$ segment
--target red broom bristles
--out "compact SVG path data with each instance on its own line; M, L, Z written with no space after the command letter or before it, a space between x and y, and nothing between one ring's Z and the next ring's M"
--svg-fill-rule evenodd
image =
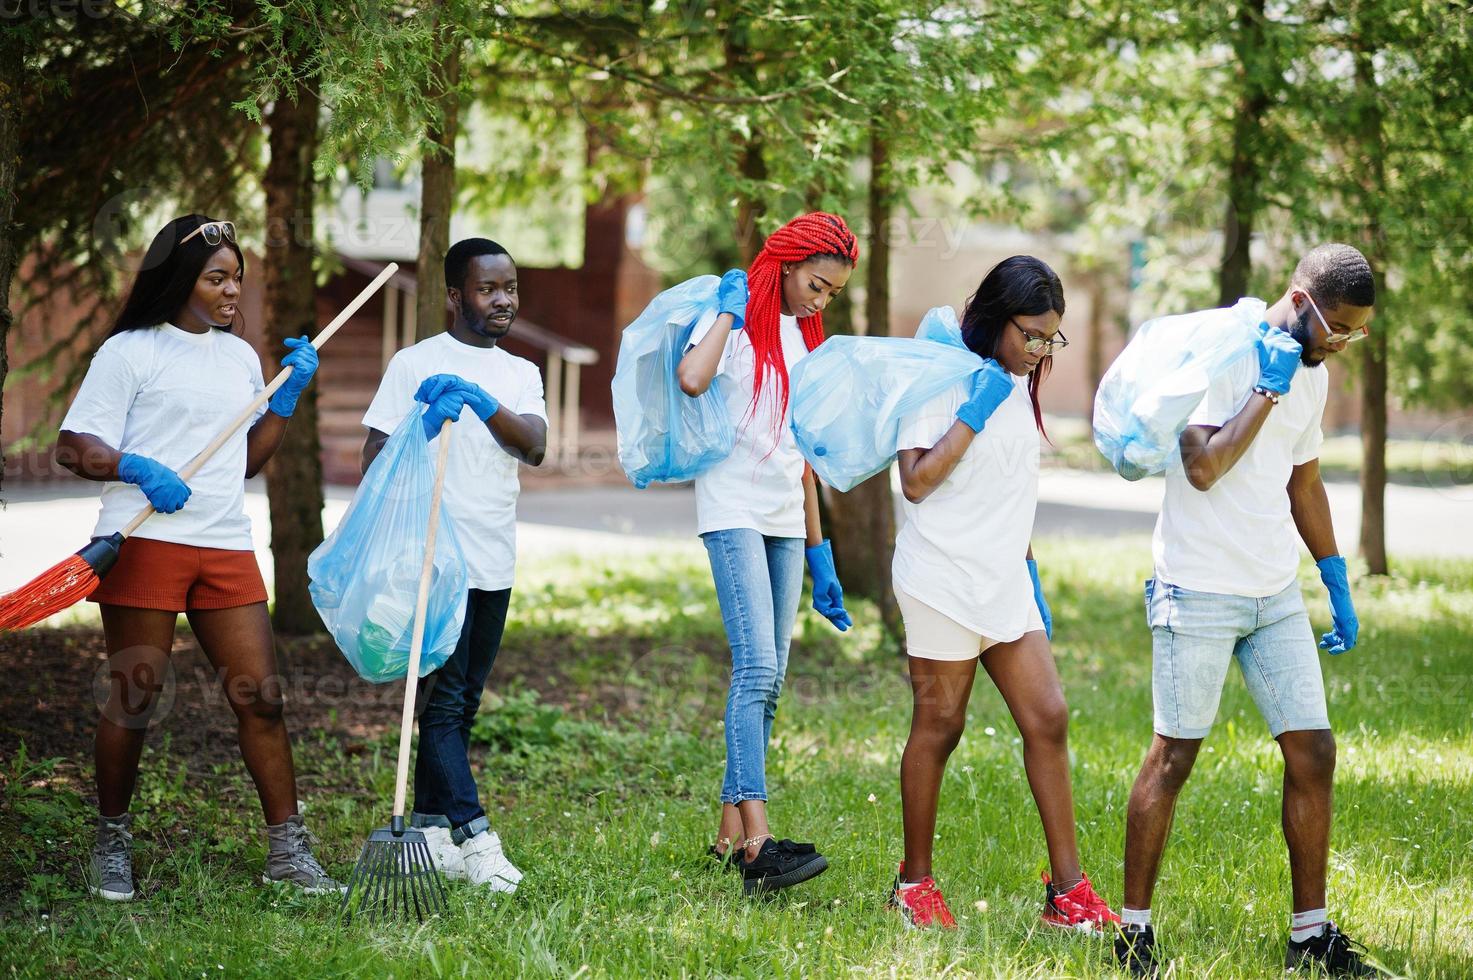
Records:
M14 591L0 598L0 631L23 629L69 607L89 595L100 584L100 579L93 567L81 554L74 554Z

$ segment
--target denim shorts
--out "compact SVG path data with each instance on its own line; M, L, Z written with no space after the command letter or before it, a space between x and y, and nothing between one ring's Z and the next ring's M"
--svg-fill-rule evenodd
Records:
M1214 722L1230 660L1236 659L1247 688L1275 738L1287 731L1330 729L1326 699L1316 643L1297 581L1273 596L1258 598L1192 591L1153 578L1145 583L1145 605L1153 639L1153 696L1155 732L1169 738L1198 739L1206 737Z

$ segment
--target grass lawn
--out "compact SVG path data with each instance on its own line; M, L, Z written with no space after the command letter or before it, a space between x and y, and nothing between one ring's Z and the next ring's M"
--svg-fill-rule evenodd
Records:
M768 768L777 834L816 842L832 861L829 873L768 900L750 900L702 855L714 831L723 753L719 720L725 685L725 650L709 574L698 549L682 544L664 559L525 568L476 739L482 788L509 854L527 875L515 897L452 888L449 916L423 925L339 926L334 902L292 898L256 885L264 853L254 795L239 761L204 762L152 737L136 802L139 902L113 906L85 898L81 877L91 836L89 760L3 756L0 862L10 894L0 897L0 970L21 975L572 976L680 975L1113 977L1107 943L1047 932L1038 923L1044 850L1011 719L985 677L979 680L964 740L945 775L936 872L962 928L950 934L906 932L882 904L901 851L897 764L909 722L908 690L896 649L882 638L873 610L859 604L856 629L841 637L809 611L802 614ZM1473 976L1473 562L1400 563L1393 579L1357 584L1362 644L1349 656L1323 659L1340 748L1330 889L1331 916L1397 974L1454 979ZM1155 902L1158 938L1179 977L1263 977L1280 973L1288 907L1287 863L1279 828L1281 761L1234 670L1213 732L1180 803ZM1150 735L1149 647L1140 587L1150 559L1144 539L1083 543L1043 539L1037 549L1056 618L1056 653L1071 707L1075 789L1084 862L1102 895L1119 906L1125 799ZM332 720L294 731L301 788L327 864L345 878L367 833L389 816L398 689L370 731L346 732ZM1308 572L1303 579L1317 629L1328 628L1323 589ZM90 726L90 704L77 705L78 725Z

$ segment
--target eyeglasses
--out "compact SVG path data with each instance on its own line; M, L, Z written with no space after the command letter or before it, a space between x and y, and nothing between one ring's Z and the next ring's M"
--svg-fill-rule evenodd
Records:
M235 244L235 227L231 221L214 221L202 224L180 241L181 245L197 236L202 236L207 244L211 246L218 246L222 240Z
M1032 354L1041 352L1045 356L1051 355L1069 345L1069 341L1061 334L1053 339L1048 339L1034 335L1017 323L1014 319L1010 318L1009 322L1024 334L1025 340L1023 345L1025 352Z
M1327 322L1307 290L1300 289L1326 331L1325 340L1326 344L1353 343L1367 338L1369 332L1367 326L1362 326L1355 331L1349 332L1337 332Z

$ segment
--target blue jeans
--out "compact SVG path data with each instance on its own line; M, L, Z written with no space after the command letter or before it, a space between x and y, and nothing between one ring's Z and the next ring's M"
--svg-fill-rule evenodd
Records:
M732 658L732 676L725 713L726 767L721 793L722 803L767 799L765 779L765 755L788 662L789 648L802 586L804 539L766 536L750 528L717 530L700 535L707 549Z
M490 591L469 589L464 625L456 649L444 665L419 681L417 698L418 704L419 741L414 776L414 808L411 825L448 827L456 844L487 830L489 826L469 765L470 733L483 690L499 650L511 589Z
M1259 598L1192 591L1153 578L1145 584L1145 602L1153 639L1153 674L1154 730L1162 736L1183 739L1204 739L1214 722L1229 664L1236 659L1249 692L1276 739L1287 731L1330 729L1326 699L1316 643L1297 580L1274 596Z

